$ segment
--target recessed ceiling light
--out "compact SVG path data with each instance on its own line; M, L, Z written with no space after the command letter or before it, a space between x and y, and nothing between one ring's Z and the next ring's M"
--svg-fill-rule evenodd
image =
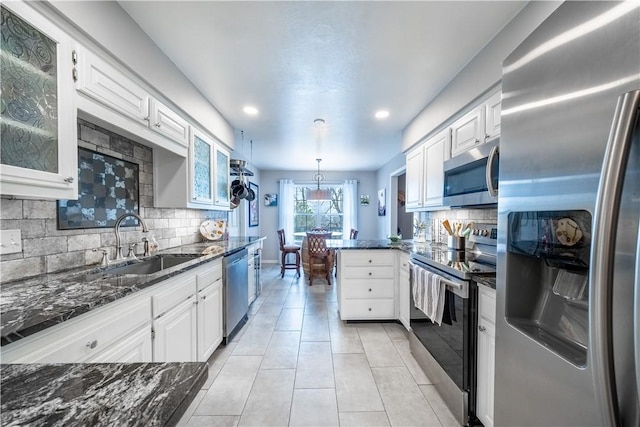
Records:
M252 106L245 106L243 109L244 113L248 114L249 115L257 115L259 111L258 110L258 109Z
M390 113L386 110L380 110L375 113L375 118L378 119L384 119L388 117Z

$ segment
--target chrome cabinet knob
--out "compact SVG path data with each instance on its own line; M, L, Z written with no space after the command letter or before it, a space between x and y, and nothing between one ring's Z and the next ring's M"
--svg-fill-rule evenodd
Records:
M68 177L64 179L64 182L69 183L73 183L74 181L74 177Z
M97 347L98 343L98 341L96 340L92 340L94 341L87 342L86 347L90 348L91 349L95 349Z
M481 325L478 328L480 332L484 332L486 331L486 327Z

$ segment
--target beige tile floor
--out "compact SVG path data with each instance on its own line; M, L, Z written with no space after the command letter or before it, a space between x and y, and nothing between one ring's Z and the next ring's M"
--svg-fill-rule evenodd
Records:
M428 378L411 355L405 329L397 323L347 323L339 320L336 286L316 278L310 287L306 278L296 278L293 271L287 270L284 278L280 278L279 266L265 265L262 271L263 292L250 308L249 321L228 345L219 347L209 361L209 377L178 425L199 426L456 426L455 420Z

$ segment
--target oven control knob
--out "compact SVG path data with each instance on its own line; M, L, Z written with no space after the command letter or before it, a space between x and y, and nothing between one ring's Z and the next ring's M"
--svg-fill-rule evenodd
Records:
M480 231L481 230L475 229L473 231L473 235L477 235L475 236L479 235Z
M488 236L489 233L488 230L484 229L481 231L481 235L484 237Z

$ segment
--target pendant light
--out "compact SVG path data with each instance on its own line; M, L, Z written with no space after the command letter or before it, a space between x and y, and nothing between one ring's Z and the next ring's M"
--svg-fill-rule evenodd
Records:
M314 175L314 179L317 183L317 189L307 189L306 194L307 200L315 200L319 201L326 200L332 200L332 193L330 189L320 189L320 181L324 179L324 175L320 171L320 163L322 159L316 159L318 166L318 172Z

